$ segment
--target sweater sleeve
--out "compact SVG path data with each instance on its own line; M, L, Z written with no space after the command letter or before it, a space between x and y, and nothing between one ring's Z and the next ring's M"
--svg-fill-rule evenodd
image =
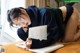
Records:
M48 33L47 40L43 40L41 41L37 39L32 39L32 43L31 48L40 48L48 46L52 44L53 43L57 42L59 38L59 32L58 27L56 21L52 12L47 10L43 15L42 13L43 20L42 18L43 22L42 20L43 24L44 25L48 25L47 30L47 35ZM43 13L44 10L40 11Z
M24 41L26 41L26 40L28 36L28 31L26 32L24 32L22 28L19 28L17 31L17 33L19 37L20 38Z

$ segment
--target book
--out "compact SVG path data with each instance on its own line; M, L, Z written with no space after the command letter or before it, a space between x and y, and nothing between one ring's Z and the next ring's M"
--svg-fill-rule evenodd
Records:
M34 49L29 49L29 51L30 51L38 53L49 53L58 49L64 46L64 45L60 43L56 43L54 44L53 44L49 46L41 48L36 49L38 48ZM24 49L26 48L26 44L27 43L24 42L16 44L16 46Z

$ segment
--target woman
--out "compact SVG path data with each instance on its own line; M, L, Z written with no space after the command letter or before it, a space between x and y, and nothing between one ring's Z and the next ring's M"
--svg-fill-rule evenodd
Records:
M19 37L23 40L26 41L27 41L27 45L26 48L40 48L50 45L59 41L60 40L69 41L73 41L75 40L80 36L76 35L78 31L77 29L78 25L77 22L78 24L78 11L74 8L69 6L65 6L58 8L60 9L50 8L38 8L35 6L28 6L30 7L23 9L25 8L20 7L18 8L14 8L10 10L8 10L8 20L11 26L18 25L16 26L21 26L21 28L19 28L17 32ZM43 40L41 41L37 39L28 38L28 28L30 27L39 26L41 25L46 25L48 26L47 31L48 37L47 35L47 40ZM28 42L32 44L28 45Z

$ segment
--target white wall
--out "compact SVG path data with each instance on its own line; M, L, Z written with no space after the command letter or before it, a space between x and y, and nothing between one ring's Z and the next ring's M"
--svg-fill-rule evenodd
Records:
M25 4L26 4L26 0L1 0L1 25L2 25L2 30L3 32L1 33L1 36L3 36L3 38L6 37L6 39L5 40L11 39L11 37L12 37L13 40L15 39L15 41L19 41L20 39L17 35L16 30L14 27L12 31L11 28L9 27L9 23L7 22L7 10L11 9L11 8L14 8L14 7L25 7ZM3 35L3 32L7 33L8 35ZM10 38L7 38L7 37L10 37ZM10 36L12 36L10 37Z

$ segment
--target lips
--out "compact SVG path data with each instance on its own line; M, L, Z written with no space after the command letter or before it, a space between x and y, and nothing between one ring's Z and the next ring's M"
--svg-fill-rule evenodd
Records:
M27 28L29 27L25 27L23 28Z
M22 28L28 28L28 25L27 25Z
M30 27L22 27L28 29Z

